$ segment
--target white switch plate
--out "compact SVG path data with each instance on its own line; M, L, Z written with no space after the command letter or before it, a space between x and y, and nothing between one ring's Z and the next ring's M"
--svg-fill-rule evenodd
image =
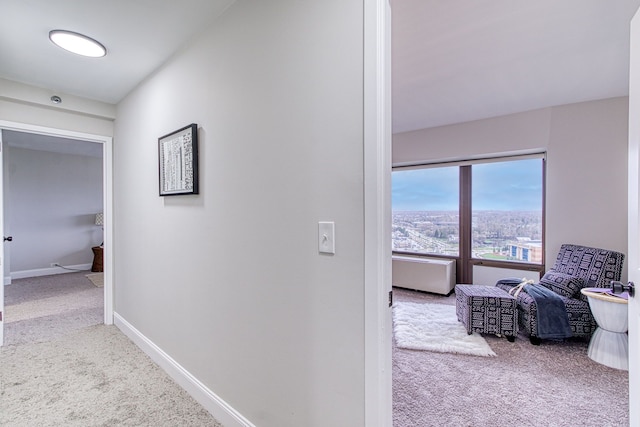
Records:
M335 230L334 222L318 222L318 249L320 253L335 254Z

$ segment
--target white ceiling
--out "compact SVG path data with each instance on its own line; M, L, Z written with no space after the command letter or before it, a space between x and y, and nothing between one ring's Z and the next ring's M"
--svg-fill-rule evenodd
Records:
M141 81L161 65L191 38L225 10L235 0L10 0L0 0L0 77L45 88L111 103L117 103ZM81 33L99 41L107 48L107 56L100 58L87 58L62 50L51 43L47 34L54 29L62 29Z
M393 94L393 133L485 118L550 106L628 95L629 21L640 5L638 0L392 0Z
M69 94L115 104L119 101L227 8L235 0L0 0L0 77ZM9 131L3 131L3 140L11 146L71 154L102 157L102 145L96 143ZM104 58L85 58L65 51L52 44L48 38L48 32L54 29L63 29L81 33L100 41L108 50Z
M628 94L628 29L630 18L640 5L639 0L392 0L393 21L393 129L398 132L478 119L549 106ZM0 77L79 96L116 103L226 9L235 0L0 0ZM83 58L55 47L46 37L51 29L65 29L82 33L101 41L108 49L107 57L97 59Z

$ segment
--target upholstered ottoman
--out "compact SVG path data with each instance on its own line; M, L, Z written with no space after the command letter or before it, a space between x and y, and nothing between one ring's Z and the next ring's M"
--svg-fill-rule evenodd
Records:
M484 333L505 335L509 341L513 342L518 332L518 315L516 299L507 292L495 286L467 285L457 284L455 288L456 300L456 312L458 320L465 326L469 335L473 332Z

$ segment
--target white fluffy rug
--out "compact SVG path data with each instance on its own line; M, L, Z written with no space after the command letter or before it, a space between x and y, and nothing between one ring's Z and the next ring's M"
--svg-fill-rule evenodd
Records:
M415 350L424 350L447 353L454 353L481 356L496 356L483 337L476 333L468 335L464 326L457 320L455 306L437 304L402 302L396 302L393 307L394 336L398 347Z

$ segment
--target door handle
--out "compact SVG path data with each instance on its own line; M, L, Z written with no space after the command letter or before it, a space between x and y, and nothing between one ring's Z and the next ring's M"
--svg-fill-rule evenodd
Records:
M7 236L9 237L4 237L4 241L9 241L10 243L13 239L13 237L12 236Z
M635 291L634 283L629 281L627 285L626 285L621 282L617 281L611 281L611 285L612 291L615 294L620 294L625 291L627 291L630 297L634 297Z

